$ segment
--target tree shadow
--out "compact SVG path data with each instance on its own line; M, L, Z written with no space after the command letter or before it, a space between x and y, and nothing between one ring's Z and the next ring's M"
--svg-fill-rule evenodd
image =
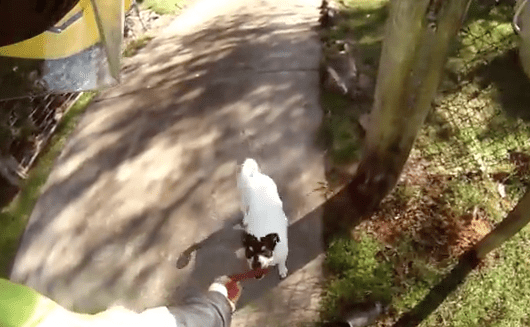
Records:
M183 255L196 251L193 257L193 269L189 281L183 284L187 288L206 289L216 277L223 275L231 275L248 270L246 260L236 255L237 251L242 248L241 237L243 232L233 226L242 218L240 214L234 219L228 220L223 229L212 234L206 239L193 245L181 254L178 261L181 261ZM321 224L322 208L319 207L290 225L288 230L289 244L289 254L287 265L291 276L323 252L321 240L322 232ZM238 303L238 308L243 307L272 289L281 282L276 267L260 281L251 280L243 282L244 291ZM181 295L181 288L175 291L173 298L178 299ZM184 269L187 265L182 265L180 269Z
M365 131L360 124L361 116L370 111L373 103L373 94L383 39L385 23L388 17L389 9L389 4L376 2L340 6L337 15L332 21L332 26L321 31L321 36L326 62L321 68L321 105L326 113L319 130L318 141L318 146L327 150L327 159L325 163L327 184L333 188L348 182L359 160ZM335 90L330 90L329 81L334 79L330 77L327 67L331 68L337 72L340 78L350 89L347 95L338 94ZM349 79L352 74L356 76L353 84ZM348 43L348 50L344 45Z
M530 89L530 79L526 76L520 63L517 49L511 49L501 56L497 57L487 64L480 67L476 70L475 75L482 87L486 87L492 84L498 91L497 99L502 108L508 116L515 119L519 118L530 123L530 92L527 91Z
M457 88L462 80L471 80L476 72L477 67L482 66L492 58L506 51L514 39L514 33L507 33L506 25L510 29L514 11L514 6L507 1L502 1L497 4L481 4L477 1L471 1L470 6L465 19L460 30L452 43L448 57L448 62L445 68L445 72L446 77L442 83L446 85L449 89Z
M271 13L256 17L243 14L233 15L231 20L215 19L191 34L156 38L134 57L138 61L127 73L121 85L105 92L87 109L59 158L36 205L22 239L10 277L32 287L67 307L83 312L95 312L116 303L138 310L169 303L180 294L186 281L202 287L213 280L214 273L228 271L240 263L230 252L240 239L236 233L226 228L225 222L237 217L238 199L235 184L235 166L248 156L256 158L264 170L275 180L284 199L286 214L294 219L315 206L315 196L301 194L318 175L320 153L312 147L312 134L320 122L321 114L318 105L318 64L320 48L317 37L308 27L314 26L313 17L294 19L289 23ZM306 239L310 246L294 245L290 264L295 270L316 253L317 242L296 234L311 228L312 220L302 219L293 238ZM195 268L176 269L175 262L182 251L203 239L210 239L198 250ZM259 288L241 299L246 303L260 294Z
M464 127L470 130L482 146L488 147L489 155L498 158L505 155L506 150L526 149L526 137L528 133L528 122L530 122L530 96L527 91L530 87L530 81L521 67L518 55L518 48L512 48L475 67L468 73L463 82L458 82L452 90L445 90L442 96L449 100L449 105L444 105L442 109L446 118L439 122L441 116L434 111L432 116L439 117L431 122L427 121L427 126L431 126L445 137L440 139L442 145L451 144L452 148L461 148L469 146L469 140L463 139L459 134ZM470 105L457 105L461 98L469 101ZM469 157L470 154L463 151L461 155ZM452 125L452 128L443 127ZM453 95L455 100L450 99Z
M237 304L237 310L246 308L267 307L266 312L256 311L247 323L262 325L271 323L271 314L285 322L292 316L316 309L310 304L313 294L321 295L319 290L322 286L322 280L314 281L315 276L307 273L315 263L320 266L322 262L320 260L331 240L340 235L347 235L362 219L352 205L346 189L329 198L324 203L291 224L288 229L289 241L289 253L287 265L290 274L286 280L280 280L276 267L261 280L253 279L242 281L243 293ZM214 279L221 275L230 275L248 270L246 260L236 255L237 251L242 248L241 239L242 231L234 228L243 216L239 214L225 221L224 227L203 240L192 245L182 252L177 260L176 265L183 270L192 269L188 279L175 289L168 303L177 304L188 294L207 288ZM279 306L288 308L277 312Z

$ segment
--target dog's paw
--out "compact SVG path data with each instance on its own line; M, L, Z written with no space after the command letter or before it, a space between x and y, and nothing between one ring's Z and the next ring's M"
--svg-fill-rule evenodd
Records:
M244 226L240 224L236 224L234 225L233 226L233 230L245 230L245 226Z
M235 255L238 259L243 260L245 260L246 259L245 254L245 249L243 248L239 248L239 249L235 251Z
M280 280L285 280L283 279L287 278L288 274L288 270L286 269L280 269L279 274Z
M233 229L236 230L246 230L247 226L247 223L243 220L245 219L239 219L241 220L237 220L233 225Z

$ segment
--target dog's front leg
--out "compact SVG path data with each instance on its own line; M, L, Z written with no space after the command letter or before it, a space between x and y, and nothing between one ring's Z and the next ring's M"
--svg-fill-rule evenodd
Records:
M242 219L240 223L241 227L242 227L246 230L248 226L248 220L247 222L249 213L248 207L247 206L247 211L245 211L245 212Z
M282 280L286 278L288 274L288 270L286 266L286 260L283 260L279 263L278 267L280 279Z
M238 230L246 230L248 225L246 222L244 216L242 219L237 221L233 226L233 229Z

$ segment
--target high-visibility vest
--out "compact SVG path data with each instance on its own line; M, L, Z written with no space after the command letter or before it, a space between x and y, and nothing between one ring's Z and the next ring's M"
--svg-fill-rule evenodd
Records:
M29 287L0 278L0 326L5 327L55 327L59 326L76 327L144 327L148 326L167 327L176 327L176 322L174 318L166 307L159 307L150 309L137 313L122 307L114 307L95 315L75 313L64 308L55 302Z

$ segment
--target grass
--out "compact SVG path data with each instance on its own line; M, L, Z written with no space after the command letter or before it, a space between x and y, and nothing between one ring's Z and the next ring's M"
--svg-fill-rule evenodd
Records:
M335 28L324 32L322 36L325 42L329 42L335 40L342 40L344 39L355 42L355 46L359 53L359 63L377 66L382 44L384 27L384 23L388 15L387 1L383 0L366 1L352 0L346 0L341 8L341 14L345 19L339 20Z
M338 315L341 306L346 303L353 301L378 300L390 301L392 294L392 268L390 264L381 262L377 259L377 254L382 248L381 244L372 238L363 235L360 242L351 241L346 239L337 239L332 242L330 247L327 252L326 263L326 267L333 275L329 282L322 304L324 320L332 319Z
M29 175L22 186L20 192L10 204L1 210L0 215L0 254L0 278L7 278L9 267L15 255L18 245L20 239L36 202L41 193L42 187L46 181L51 170L55 160L62 150L68 137L74 129L78 120L80 115L95 96L95 92L87 92L82 94L75 104L73 105L63 118L54 135L47 146L40 155L35 165L30 171Z
M169 15L178 13L183 7L183 4L188 0L137 0L138 4L144 9L148 9L160 15ZM122 53L123 57L131 57L135 55L138 51L146 46L153 38L153 36L147 35L143 35L133 40L128 43Z
M182 6L185 1L183 0L137 0L139 4L143 7L151 10L158 14L164 15L167 14L175 14L178 10L182 9Z
M360 1L350 0L343 3L341 15L346 19L339 20L336 27L322 32L321 36L324 47L324 58L327 58L340 50L335 41L347 39L355 44L354 48L358 70L374 78L382 43L383 24L388 14L386 5L387 1L380 0L372 1ZM344 96L338 95L322 89L321 96L321 105L327 115L323 122L321 129L321 137L333 162L337 164L346 164L354 162L360 158L362 142L362 129L358 123L360 115L368 111L371 104L367 101L353 101Z
M505 218L530 184L530 170L522 171L520 163L509 158L514 151L530 154L530 115L525 108L530 108L530 83L517 64L514 48L516 43L510 24L512 9L505 6L498 6L487 12L473 2L464 28L459 34L446 66L447 75L434 102L434 107L416 141L411 157L425 159L430 165L421 173L428 175L426 184L399 183L392 194L394 207L382 225L407 215L414 205L424 211L425 221L411 220L417 224L428 224L445 215L450 215L457 223L479 211L478 217L493 225ZM328 285L323 295L322 319L336 316L342 304L375 298L391 300L393 310L379 322L377 326L390 326L395 319L418 303L455 262L456 256L438 262L429 257L430 253L414 242L413 223L406 225L404 221L395 241L386 241L366 224L362 224L355 230L355 239L336 239L327 252L326 266L329 273ZM494 252L487 264L470 274L457 291L450 295L434 313L420 325L424 327L447 326L530 326L527 304L530 300L530 260L525 250L530 243L530 229L527 227ZM324 51L333 48L333 41L339 39L353 39L358 45L362 64L373 64L377 69L386 14L385 1L372 2L356 0L349 0L341 11L345 20L339 22L336 29L323 32ZM344 151L348 156L341 155L340 149L346 149L353 143L358 150L363 142L356 133L357 124L352 123L357 114L350 109L352 104L337 96L329 95L324 92L322 96L323 107L326 113L327 143L336 161L358 159L357 150ZM437 198L429 194L433 181L431 176L442 176L444 181ZM498 190L501 186L505 191L505 195ZM401 215L392 216L397 209Z
M486 271L476 271L470 275L458 291L448 297L440 308L424 322L422 326L528 326L530 318L526 309L530 294L530 261L523 245L529 245L530 239L529 229L525 228L521 232L505 243L498 253L499 258L495 265Z
M329 149L330 155L334 162L339 164L348 163L356 160L360 157L361 151L361 146L360 127L357 122L358 116L353 110L349 112L345 111L349 104L349 100L344 96L339 95L323 90L321 93L321 102L322 106L328 113L324 119L320 129L320 138L325 147Z
M145 35L142 36L129 42L123 51L123 56L126 57L131 57L135 55L138 51L146 46L149 41L153 39L153 36Z
M451 266L441 267L434 266L416 252L410 242L406 239L399 242L391 256L380 255L386 251L384 245L371 236L364 234L358 240L338 239L333 242L327 253L326 266L333 276L329 280L322 302L322 320L333 319L338 313L342 304L370 300L391 300L393 308L387 318L380 321L378 326L390 326L395 319L409 310L423 298L448 270ZM530 322L530 317L526 310L530 292L530 261L523 246L530 244L530 230L527 228L506 243L497 253L498 259L491 268L475 271L468 276L464 284L454 293L450 295L436 311L419 326L527 326Z
M402 240L391 254L380 241L360 230L356 236L356 240L341 238L335 239L328 250L325 265L327 270L331 275L322 301L321 316L323 320L333 320L339 313L342 306L354 303L368 301L380 301L384 303L392 303L394 315L398 315L405 311L418 301L422 299L432 285L440 279L440 271L415 254L412 244L409 240ZM404 267L409 271L405 276L395 272Z

